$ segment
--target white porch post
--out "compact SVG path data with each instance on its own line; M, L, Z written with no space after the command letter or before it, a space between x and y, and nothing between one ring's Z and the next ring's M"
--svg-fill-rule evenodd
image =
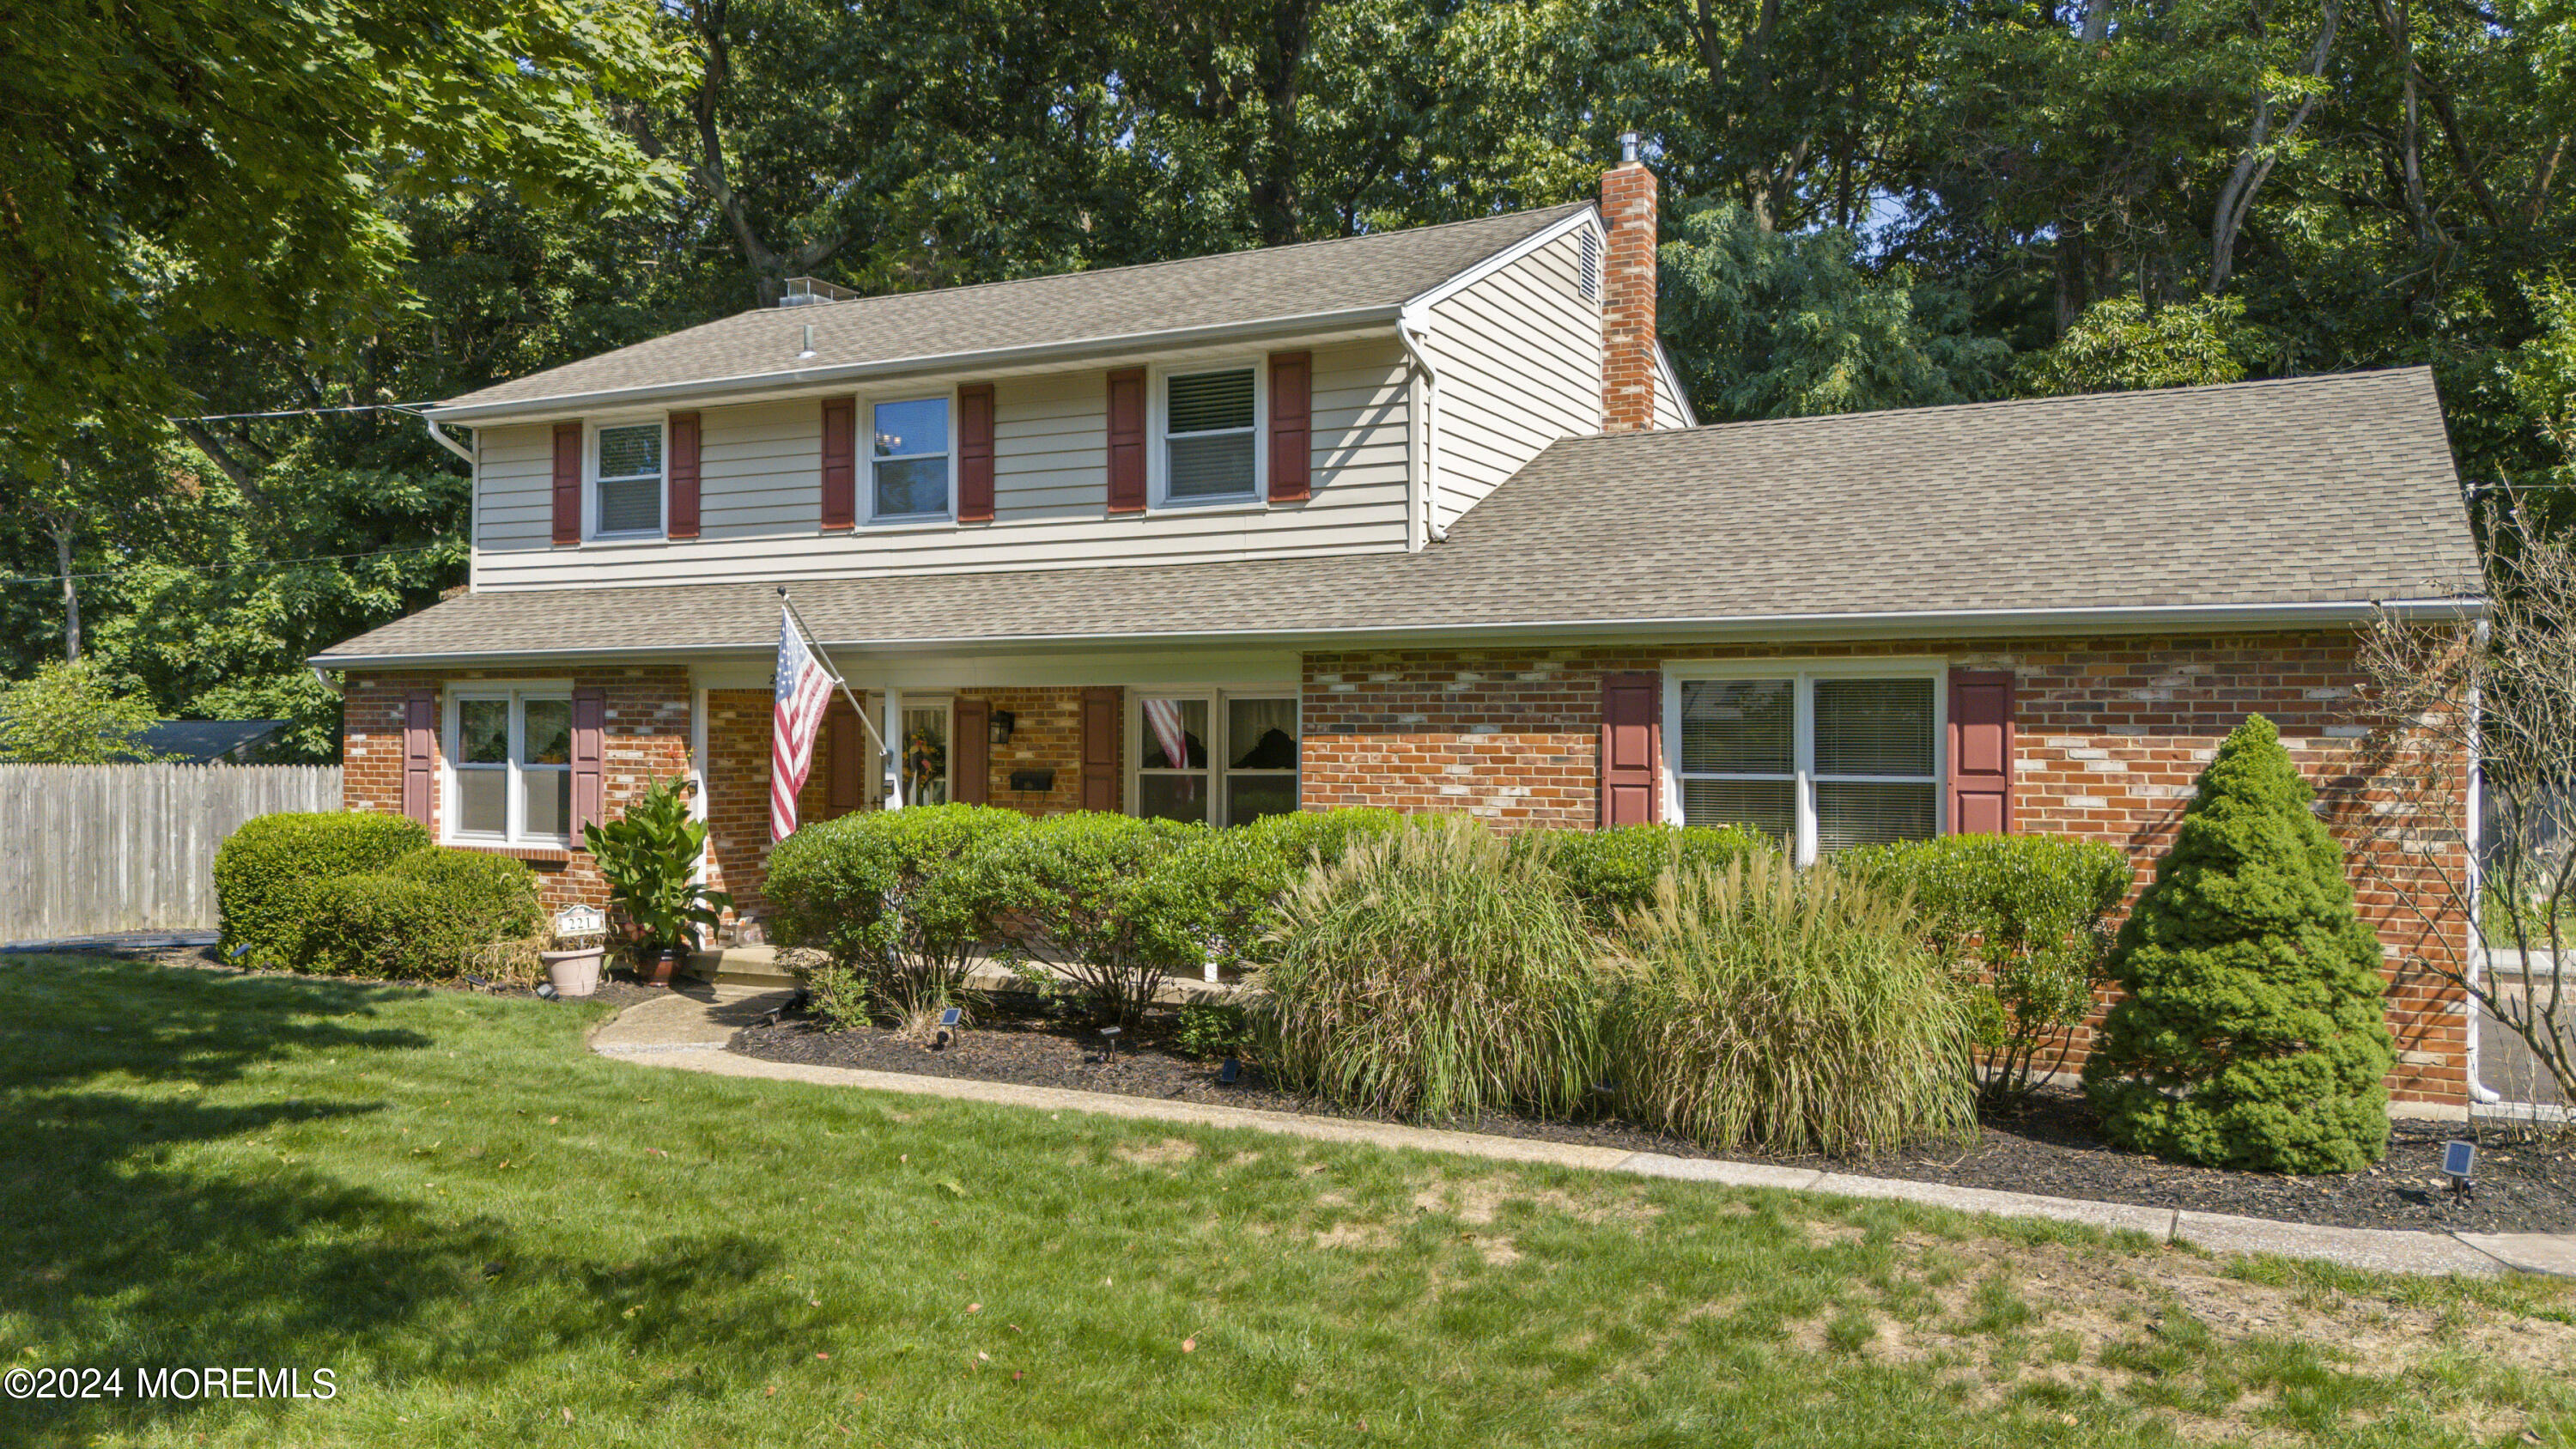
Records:
M903 738L902 729L902 696L900 690L890 685L883 692L883 725L881 737L886 747L884 774L883 809L898 809L904 804L901 791Z

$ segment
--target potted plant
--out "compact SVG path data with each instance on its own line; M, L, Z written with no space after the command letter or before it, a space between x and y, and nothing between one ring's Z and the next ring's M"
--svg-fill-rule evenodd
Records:
M694 878L707 835L706 825L691 818L680 781L657 781L613 823L585 825L585 841L610 889L610 906L626 924L629 947L640 981L665 985L699 943L701 930L713 932L732 900L725 892L709 890Z
M550 943L553 949L539 952L539 960L557 997L586 997L596 992L604 955L605 915L595 907L575 906L558 914L552 927Z

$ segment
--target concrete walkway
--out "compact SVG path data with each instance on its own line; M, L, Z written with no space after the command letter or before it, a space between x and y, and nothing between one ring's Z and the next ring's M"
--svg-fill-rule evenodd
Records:
M2263 1252L2391 1273L2496 1276L2513 1271L2576 1277L2576 1235L2493 1235L2350 1229L1914 1182L1393 1124L1002 1083L767 1061L727 1052L730 1037L788 1000L790 992L693 982L667 996L630 1007L592 1033L591 1048L602 1055L717 1075L840 1086L1058 1112L1062 1111L1199 1126L1248 1129L1317 1140L1365 1144L1721 1184L1906 1201L1978 1214L2071 1221L2224 1252Z

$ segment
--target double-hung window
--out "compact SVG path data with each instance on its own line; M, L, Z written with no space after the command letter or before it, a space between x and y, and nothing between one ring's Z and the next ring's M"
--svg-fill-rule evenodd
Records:
M1227 369L1169 373L1164 376L1161 451L1161 498L1167 504L1255 500L1260 483L1257 438L1259 419L1258 368L1248 365Z
M593 463L595 506L592 531L595 537L657 537L663 532L664 482L664 439L662 423L656 422L603 425L595 430Z
M1222 692L1193 695L1143 695L1136 704L1134 745L1136 813L1142 816L1232 826L1297 809L1298 699Z
M1679 817L1689 825L1748 825L1769 833L1804 862L1845 847L1930 837L1939 831L1941 674L1937 667L1909 668L1873 661L1861 665L1774 670L1717 664L1676 669L1669 676L1666 734L1676 745L1673 761Z
M498 690L457 693L449 702L448 756L452 764L453 785L449 835L458 840L525 845L568 844L571 809L571 703L568 690Z
M872 517L879 520L946 518L950 510L951 461L949 401L945 397L876 403L872 409Z

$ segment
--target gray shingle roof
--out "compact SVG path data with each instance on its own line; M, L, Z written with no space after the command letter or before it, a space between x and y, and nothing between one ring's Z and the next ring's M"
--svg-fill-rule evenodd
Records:
M441 409L462 409L742 378L961 356L1007 349L1311 317L1398 306L1591 204L1582 202L1442 225L1142 265L743 313L503 383L445 402ZM799 357L807 324L814 326L813 357Z
M2445 595L2474 583L2476 561L2430 372L2411 369L2234 385L1733 424L1558 441L1422 553L800 582L798 605L827 642L855 645L1169 634L1271 636L1868 616L2047 612L2317 605ZM466 595L335 648L322 662L467 654L768 648L777 628L773 585L745 583Z

